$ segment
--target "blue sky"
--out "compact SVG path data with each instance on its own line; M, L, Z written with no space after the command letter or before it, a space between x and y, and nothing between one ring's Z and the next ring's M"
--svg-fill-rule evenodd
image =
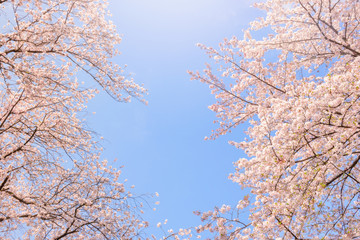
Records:
M239 186L227 179L229 173L234 171L232 163L240 157L244 157L243 153L228 144L227 140L239 140L243 138L243 129L239 128L231 135L222 137L214 141L204 141L204 137L209 135L216 126L212 123L216 115L206 108L215 101L207 85L191 80L186 70L202 70L209 59L202 50L195 46L197 42L215 47L226 37L243 36L242 29L246 28L249 22L259 15L258 11L250 7L251 0L110 0L110 10L113 14L112 21L117 25L119 33L123 35L123 42L118 46L122 54L113 60L120 65L128 64L127 73L132 75L137 83L143 83L149 91L147 106L137 101L127 104L116 103L108 96L101 94L90 103L88 111L97 113L89 118L89 124L93 129L105 138L103 157L110 160L117 158L116 166L123 165L123 178L128 179L129 186L134 184L136 193L153 194L157 191L161 196L153 201L160 201L156 212L148 211L146 217L152 225L168 219L167 227L176 229L200 225L200 219L191 212L197 210L206 211L225 204L235 205L244 194ZM155 229L150 229L150 234L161 234Z

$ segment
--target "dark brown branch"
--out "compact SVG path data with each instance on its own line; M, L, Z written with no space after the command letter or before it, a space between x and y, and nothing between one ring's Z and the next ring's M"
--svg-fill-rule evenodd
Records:
M5 155L3 158L4 159L13 154L21 150L22 150L22 148L28 144L35 135L35 134L37 131L37 127L35 127L35 129L32 134L26 141L24 144L11 152Z
M28 201L18 196L12 192L8 190L4 191L15 199L22 203L27 204L25 205L29 205L34 204L34 202Z
M336 180L342 176L342 175L347 174L347 172L352 170L357 164L360 160L360 154L356 159L350 166L334 177L328 182L326 183L326 187L333 183Z
M288 232L293 236L295 240L300 240L286 225L282 223L280 219L276 216L275 217L276 221L277 220L279 224L283 226L286 230Z
M269 83L265 80L261 78L255 74L250 72L244 68L239 65L235 62L231 60L228 61L233 64L240 70L253 77L257 80L274 89L281 92L281 93L285 93L287 92ZM222 55L218 54L217 55L219 56L223 58L225 58Z
M2 121L0 125L0 129L1 129L8 118L12 113L15 107L20 101L23 95L24 91L24 89L21 93L19 98L11 108L8 112L5 117Z
M4 187L9 178L9 176L6 176L2 183L1 182L0 188L0 192Z

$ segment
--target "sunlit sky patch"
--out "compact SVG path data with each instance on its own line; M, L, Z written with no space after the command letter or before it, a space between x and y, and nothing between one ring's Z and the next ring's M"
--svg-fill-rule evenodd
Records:
M121 65L128 65L126 70L138 83L142 83L149 90L148 107L136 100L129 104L120 104L103 95L91 102L88 110L97 112L90 120L90 125L106 139L104 157L110 159L118 158L116 166L124 165L123 176L128 179L129 185L135 184L135 192L149 194L159 193L160 197L154 200L160 202L156 212L147 211L152 225L168 219L167 227L175 229L199 225L200 219L191 212L197 210L207 211L224 203L235 205L244 194L238 186L226 178L233 170L232 162L244 156L242 152L229 145L227 140L238 140L243 138L243 129L238 129L231 135L212 141L203 141L204 137L209 135L216 126L212 122L216 116L206 107L215 101L206 85L190 80L187 70L203 70L205 62L209 61L204 52L195 45L201 43L215 47L226 37L243 36L242 29L246 28L251 20L258 16L259 12L250 7L251 1L244 0L110 0L109 8L113 15L112 20L118 27L119 32L124 37L119 49L123 54L114 60ZM152 229L149 233L162 234L158 230Z

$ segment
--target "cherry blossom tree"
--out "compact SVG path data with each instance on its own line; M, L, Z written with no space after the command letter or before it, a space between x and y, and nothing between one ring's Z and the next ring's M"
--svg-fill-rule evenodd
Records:
M217 114L219 127L210 138L214 138L228 133L240 125L247 126L247 138L231 141L232 145L245 151L247 158L242 158L235 162L235 171L229 178L243 188L251 189L251 193L239 201L238 205L232 208L225 205L209 212L199 213L205 223L197 228L197 232L210 231L216 233L215 239L360 239L360 60L360 2L356 0L266 0L254 5L266 12L266 16L251 23L250 28L244 32L244 38L225 39L218 49L201 46L216 63L207 66L203 73L190 72L193 78L208 84L218 101L209 108ZM254 31L267 35L262 40L252 38Z
M100 160L101 147L95 134L87 128L83 119L87 101L95 95L99 89L103 89L116 100L126 102L132 97L140 99L146 91L130 79L126 79L121 68L111 62L111 58L118 54L114 46L122 40L115 30L115 26L108 20L109 14L104 0L0 0L1 29L0 34L0 217L0 239L132 239L140 236L147 223L141 219L141 203L126 190L123 182L118 181L120 171L107 164L106 160ZM78 72L93 80L94 85L88 80L84 84L77 81Z

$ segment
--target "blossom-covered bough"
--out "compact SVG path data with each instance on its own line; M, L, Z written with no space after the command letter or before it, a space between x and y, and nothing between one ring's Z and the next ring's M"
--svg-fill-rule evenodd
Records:
M131 80L124 78L120 67L111 63L111 58L118 54L114 46L121 41L115 30L115 26L108 19L105 0L0 0L1 29L0 34L0 220L0 239L131 239L141 236L142 229L148 225L141 218L140 204L118 179L120 172L100 159L101 147L97 144L95 135L87 129L81 113L85 107L86 102L98 92L96 85L108 92L115 100L128 102L132 96L141 100L145 90ZM78 82L76 77L78 72L88 75L96 84Z
M233 38L222 43L218 49L202 46L216 63L216 70L211 69L210 64L203 74L191 72L192 77L208 84L218 101L209 108L217 113L219 128L212 134L213 138L226 134L242 123L248 123L250 127L246 131L248 139L230 142L236 147L244 150L248 157L240 159L235 163L236 170L229 178L242 187L251 189L251 194L240 200L239 204L232 209L227 206L202 214L203 226L198 227L198 232L209 230L216 233L216 239L360 239L360 41L360 2L356 0L268 0L254 5L266 12L266 16L251 23L251 28L245 31L244 39ZM261 30L268 35L261 40L256 40L251 37L251 31ZM229 216L245 208L249 210L249 215Z

